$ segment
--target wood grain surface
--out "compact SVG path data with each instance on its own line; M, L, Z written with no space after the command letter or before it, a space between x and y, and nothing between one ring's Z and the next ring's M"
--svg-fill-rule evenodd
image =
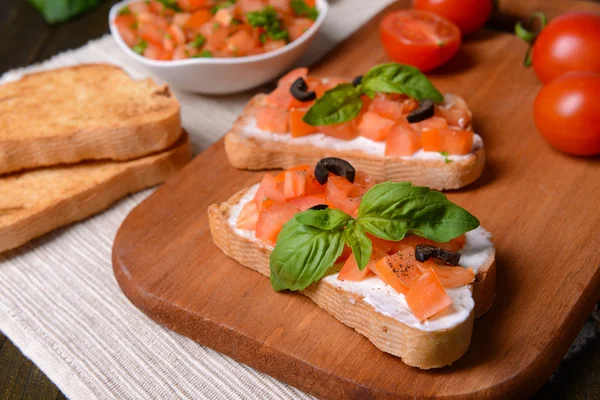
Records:
M376 398L469 397L488 398L525 397L534 393L557 366L598 299L600 286L600 257L591 238L597 238L600 219L595 200L600 196L600 160L570 158L551 150L535 130L531 114L532 101L541 87L531 70L524 70L521 65L524 47L514 36L484 31L463 46L459 57L431 77L442 90L458 92L469 102L475 117L475 130L483 136L489 157L483 175L474 185L448 195L452 200L472 211L494 235L498 250L498 283L496 305L476 323L471 348L464 357L451 367L428 373L405 366L400 360L376 350L368 341L297 294L274 294L268 280L225 257L211 242L205 209L212 202L224 201L241 188L258 181L262 174L235 170L226 163L222 141L210 148L130 214L118 233L112 253L116 277L127 296L148 315L164 325L277 378L323 398ZM377 17L345 42L313 71L318 74L353 76L386 59L378 44Z

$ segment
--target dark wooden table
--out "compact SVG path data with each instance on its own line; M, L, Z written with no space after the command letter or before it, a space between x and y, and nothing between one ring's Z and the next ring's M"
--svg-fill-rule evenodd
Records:
M0 74L12 69L44 60L64 50L80 47L91 39L96 38L108 32L107 17L109 8L119 0L105 0L93 11L59 26L49 27L35 9L23 0L0 0ZM583 350L563 363L552 380L546 383L533 398L538 399L600 399L600 340L595 340L587 345ZM25 399L40 400L65 398L58 388L0 332L0 399ZM501 30L511 30L516 20L514 16L499 14L488 23L489 28Z

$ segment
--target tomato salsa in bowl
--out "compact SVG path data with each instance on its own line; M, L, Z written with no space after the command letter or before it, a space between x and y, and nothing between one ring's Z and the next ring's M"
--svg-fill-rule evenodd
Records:
M328 8L326 0L127 0L113 6L109 16L109 23L112 34L123 51L173 86L183 90L208 94L224 94L238 92L260 85L279 76L293 65L305 51L325 19Z

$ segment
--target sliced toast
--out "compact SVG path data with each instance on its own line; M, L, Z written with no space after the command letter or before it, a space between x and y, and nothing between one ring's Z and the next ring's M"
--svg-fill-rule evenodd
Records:
M124 196L161 183L181 169L191 159L191 154L188 136L184 133L176 143L165 151L131 161L102 161L90 162L73 165L39 169L8 175L0 178L0 252L17 247L36 237L67 224L84 219L105 209Z
M365 336L378 348L401 358L406 364L424 369L439 368L450 364L462 356L469 348L474 318L483 314L491 307L494 298L496 269L495 260L495 253L492 253L477 274L475 282L472 286L472 294L475 305L468 318L451 328L426 331L409 326L396 319L378 312L374 307L355 294L344 290L325 279L311 285L301 293L309 297L318 305L337 319ZM270 277L269 258L272 248L251 238L238 235L230 224L229 220L232 209L243 197L248 189L243 189L226 202L211 205L208 210L210 227L214 242L224 253L244 266Z
M120 68L109 64L88 64L31 74L17 81L0 85L0 174L26 169L52 165L76 163L85 160L97 160L102 159L123 160L136 158L166 149L176 141L181 132L179 103L167 86L159 86L149 79L135 81Z
M265 169L285 169L302 164L315 164L324 157L338 157L349 161L357 170L361 170L379 181L409 181L416 185L423 185L437 190L456 189L474 182L481 174L485 161L485 154L483 146L467 157L448 163L443 160L432 160L410 159L399 157L383 157L356 150L340 150L306 144L298 144L291 141L274 141L256 137L246 134L247 126L252 123L256 109L265 104L266 94L259 94L253 97L224 139L227 156L233 166L240 169L260 170Z

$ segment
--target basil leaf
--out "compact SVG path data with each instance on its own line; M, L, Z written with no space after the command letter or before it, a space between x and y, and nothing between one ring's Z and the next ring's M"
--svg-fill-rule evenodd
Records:
M325 92L323 96L318 98L302 119L309 125L315 126L337 124L349 121L358 116L362 108L363 103L360 97L361 93L360 89L355 87L349 83L341 84Z
M372 68L364 76L362 80L362 87L364 91L369 97L373 98L376 92L389 93L402 93L418 100L430 99L436 102L442 102L444 97L418 68L406 65L396 63L380 64Z
M294 12L297 16L306 17L311 19L316 20L319 14L318 10L314 7L310 7L304 0L291 0L290 5Z
M433 191L426 187L413 186L407 182L387 182L373 186L363 197L358 212L358 221L363 229L380 238L397 241L402 239L408 234L413 234L439 242L445 242L455 238L479 226L479 220L462 208L451 202L441 192Z
M292 290L302 290L323 277L341 254L344 248L343 229L329 230L324 230L300 223L294 218L285 224L277 239L277 243L270 256L271 283L274 290L279 291L287 289Z
M65 21L73 17L89 10L99 4L99 0L26 0L31 4L42 14L44 18L49 24L53 24Z
M328 208L323 210L309 210L296 214L295 218L298 222L325 230L332 230L342 228L348 224L348 222L352 220L352 217L337 209Z
M362 227L355 221L351 221L345 229L343 237L345 241L351 248L359 269L362 271L368 263L370 259L372 251L372 243L366 235Z

